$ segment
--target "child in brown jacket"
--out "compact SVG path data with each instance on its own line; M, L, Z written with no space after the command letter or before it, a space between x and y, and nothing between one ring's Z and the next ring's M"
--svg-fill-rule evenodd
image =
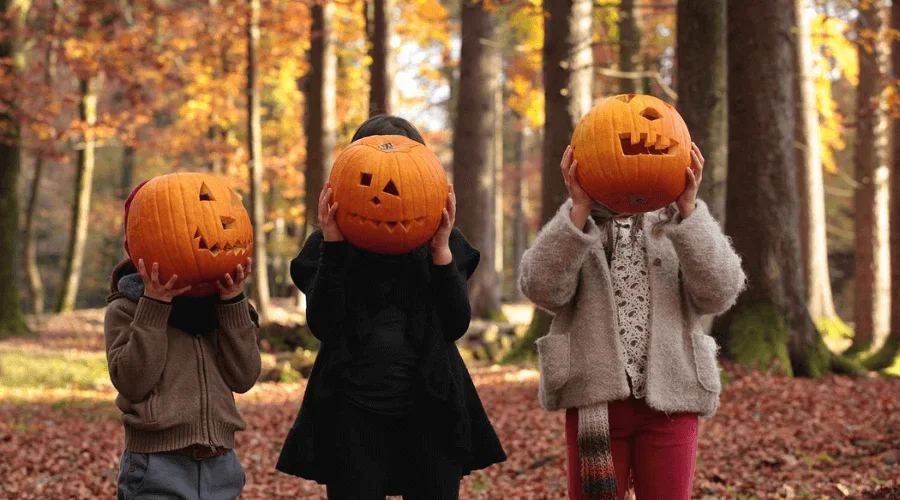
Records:
M175 275L165 285L159 282L159 265L151 262L149 272L142 259L136 265L129 259L118 265L113 272L104 326L109 375L118 392L116 404L122 412L125 435L125 450L121 459L117 491L119 499L165 498L206 499L230 499L238 497L247 479L234 451L236 432L247 427L235 404L233 392L244 393L253 387L260 373L261 363L257 343L257 315L242 292L244 279L251 271L251 262L238 266L234 280L227 274L218 285L218 293L198 298L181 296L190 288L174 289Z

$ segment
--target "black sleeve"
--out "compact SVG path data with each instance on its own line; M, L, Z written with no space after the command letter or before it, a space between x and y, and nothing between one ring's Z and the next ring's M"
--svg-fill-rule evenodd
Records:
M311 332L319 341L324 343L342 327L345 314L345 297L346 263L349 244L345 241L337 242L326 242L321 231L317 230L309 237L300 253L291 263L291 277L295 284L306 296L307 301L306 310L307 323Z
M431 280L433 301L440 321L442 333L446 341L453 342L462 337L468 329L471 318L471 311L467 288L467 280L474 272L480 260L480 253L467 242L460 230L453 228L450 239L450 247L453 258L450 264L444 265L431 264Z

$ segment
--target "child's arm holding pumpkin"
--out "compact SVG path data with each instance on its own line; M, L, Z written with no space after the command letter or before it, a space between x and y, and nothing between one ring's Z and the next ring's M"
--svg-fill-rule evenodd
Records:
M432 257L431 280L432 294L439 319L443 336L446 341L453 342L462 337L468 329L471 318L471 310L467 287L467 278L477 266L479 255L468 243L461 232L453 227L456 213L456 202L455 193L451 184L446 208L440 225L431 242Z
M322 229L314 232L310 235L299 255L291 263L291 274L293 282L307 297L306 311L307 323L312 334L322 342L327 342L330 336L341 330L346 310L344 289L346 273L346 262L349 244L343 240L334 219L338 204L330 204L331 188L327 183L320 196L319 205L319 223Z
M154 263L149 274L142 259L138 261L138 271L144 283L144 294L132 312L133 303L124 299L113 301L107 308L104 321L104 331L109 374L111 381L121 395L130 401L143 401L157 384L165 365L168 346L167 327L172 298L189 290L190 286L175 290L174 285L178 277L174 274L165 285L159 283L159 265Z
M573 160L571 147L566 150L561 163L562 174L571 198L563 204L556 216L543 227L531 247L525 253L522 259L519 286L523 293L539 307L551 311L567 304L574 296L577 287L580 270L592 246L600 243L601 239L598 231L589 231L585 229L595 224L589 217L592 201L576 182L575 173L578 164Z
M218 359L221 373L225 382L233 392L244 393L250 390L258 380L261 370L261 360L258 348L256 334L258 327L251 314L249 302L243 294L243 285L246 278L251 272L252 260L248 259L245 266L238 265L236 272L236 282L228 273L222 282L217 283L220 293L221 303L216 306L217 315L220 327L220 347Z

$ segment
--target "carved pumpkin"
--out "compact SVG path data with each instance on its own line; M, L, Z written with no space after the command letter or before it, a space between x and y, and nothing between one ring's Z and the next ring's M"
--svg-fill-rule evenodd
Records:
M580 185L591 198L618 212L627 213L647 212L661 208L676 200L686 186L686 170L690 164L691 139L686 124L674 107L655 97L645 95L627 94L608 98L596 105L578 124L572 138L575 159L578 163L576 178Z
M333 202L338 203L336 221L341 234L352 244L368 251L390 254L400 254L409 252L424 244L433 236L440 224L448 196L449 188L445 172L435 154L427 147L404 136L369 136L354 142L338 155L329 178L333 191Z
M126 250L136 266L139 259L143 259L149 271L153 262L159 263L160 283L166 283L173 273L179 275L175 288L189 285L193 287L186 295L201 296L219 292L214 283L228 273L234 273L238 264L243 264L252 254L252 230L249 216L238 194L222 179L212 175L197 173L177 173L154 178L135 189L126 205L125 231L126 235Z

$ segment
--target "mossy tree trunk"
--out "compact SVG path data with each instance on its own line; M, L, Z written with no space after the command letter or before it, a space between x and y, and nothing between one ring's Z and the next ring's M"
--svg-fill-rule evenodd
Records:
M495 266L497 238L494 215L496 209L494 196L495 176L492 168L494 125L492 107L494 86L501 68L496 66L498 47L496 40L497 13L489 11L484 3L465 1L461 9L461 45L458 108L453 137L453 156L455 187L458 199L457 225L471 242L481 253L481 262L468 284L473 317L488 318L497 316L501 309L501 282Z
M43 154L39 152L35 160L35 165L25 212L25 223L23 231L23 252L25 263L25 269L27 277L27 286L32 312L36 314L43 313L45 306L44 289L37 260L37 239L35 227L35 219L40 191L40 184L43 174L45 159Z
M541 215L542 224L548 223L568 196L559 167L561 158L569 144L577 122L589 111L592 103L592 81L591 22L592 2L588 0L562 0L543 3L544 21L543 69L544 81L545 111L546 115L543 148ZM537 339L548 333L551 319L548 312L536 308L532 322L525 336L519 340L503 362L518 362L535 358L534 344Z
M890 271L890 298L891 308L890 331L882 347L874 354L862 362L865 367L874 370L881 370L892 365L900 352L900 229L900 182L900 120L894 117L892 125L892 144L893 150L890 180L890 223L894 229L890 234L890 248L891 252ZM894 77L900 74L900 41L895 36L891 42L891 67ZM892 30L900 30L900 2L895 1L891 8L890 26Z
M887 225L887 127L886 104L882 71L886 58L885 46L871 36L883 36L884 0L874 0L862 4L859 10L859 26L864 29L863 40L858 47L859 71L859 85L857 91L857 128L854 152L854 172L856 184L854 196L855 250L855 336L847 354L866 353L879 345L888 329L889 301L889 255Z
M725 199L725 175L727 171L727 120L725 20L725 2L704 0L679 0L677 7L677 74L678 108L690 130L692 139L698 146L706 159L706 165L700 190L699 197L707 202L711 212L720 223L724 223Z
M20 123L16 115L17 101L15 93L6 93L1 97L4 110L0 114L0 183L0 338L24 335L28 333L21 308L16 276L18 225L18 183L21 166ZM21 49L21 36L30 2L26 0L0 0L3 17L4 36L0 42L0 59L13 60L14 64L7 66L4 74L15 83L24 66L23 61L24 55Z
M64 265L63 278L56 312L69 312L75 309L83 262L89 222L93 175L95 162L95 142L91 128L96 121L97 111L97 87L99 83L99 77L81 77L79 81L80 102L79 107L79 117L87 127L82 138L83 142L78 148L76 159L75 197L72 214L68 247Z
M755 2L729 2L727 7L728 91L729 117L728 130L728 196L726 204L726 229L743 261L749 282L748 290L740 297L735 307L717 320L713 330L726 356L748 364L780 363L785 371L802 376L818 376L829 369L831 357L807 311L805 278L801 258L799 204L796 182L794 135L795 117L793 79L792 0L759 0Z

